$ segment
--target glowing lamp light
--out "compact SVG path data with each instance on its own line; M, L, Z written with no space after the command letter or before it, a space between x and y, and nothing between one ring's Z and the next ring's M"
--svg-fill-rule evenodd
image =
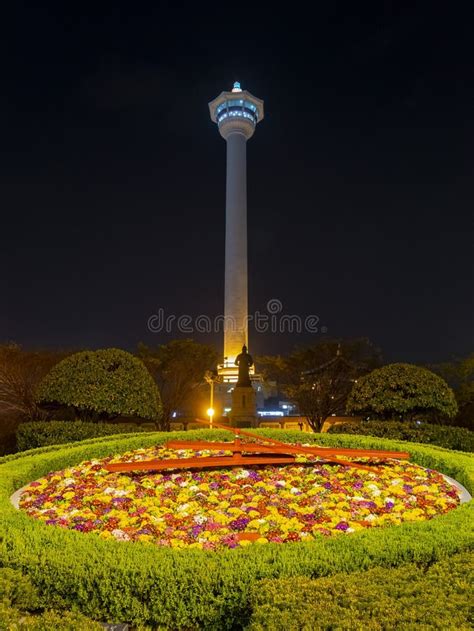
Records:
M213 408L209 408L207 411L207 415L211 418L212 418L215 412Z
M232 92L242 92L241 86L240 82L236 81L233 85Z

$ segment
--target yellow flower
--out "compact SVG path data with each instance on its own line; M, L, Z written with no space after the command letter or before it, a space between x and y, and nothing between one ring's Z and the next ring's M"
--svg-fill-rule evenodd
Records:
M421 484L414 487L413 488L413 493L417 494L418 493L422 493L426 492L427 488L429 487L425 486L427 485Z
M228 510L229 513L236 515L242 514L243 512L240 508L234 507L230 507Z

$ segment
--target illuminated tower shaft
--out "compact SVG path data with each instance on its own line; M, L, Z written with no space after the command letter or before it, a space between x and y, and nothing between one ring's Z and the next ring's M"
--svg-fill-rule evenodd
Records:
M257 123L263 119L263 101L240 89L240 84L235 83L232 92L223 92L209 104L211 119L218 124L220 134L227 142L226 212L225 268L224 347L225 366L234 367L234 360L248 341L248 291L247 258L247 197L246 174L246 142L253 134Z
M248 286L247 263L247 196L246 173L246 136L237 131L227 135L226 215L225 260L225 298L224 313L225 317L224 338L224 355L231 363L241 351L243 345L248 346Z

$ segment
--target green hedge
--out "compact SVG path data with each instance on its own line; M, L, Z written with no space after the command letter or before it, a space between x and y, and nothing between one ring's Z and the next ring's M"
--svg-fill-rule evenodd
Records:
M31 422L20 424L16 432L17 447L19 451L23 451L49 445L56 445L80 441L91 438L128 433L149 432L150 428L142 427L132 423L99 423L76 421L71 422L65 421L47 421L43 422Z
M427 567L409 563L400 568L374 568L362 573L344 574L313 580L304 577L259 581L252 589L250 601L253 611L247 631L314 631L328 629L351 631L358 629L370 631L409 629L446 629L471 630L473 621L471 592L474 579L474 553L462 553Z
M33 451L0 458L0 564L27 573L47 602L53 603L59 598L91 618L111 622L128 622L135 625L146 624L165 629L210 629L221 630L240 627L248 614L248 599L251 586L259 579L301 575L312 578L362 570L373 567L390 567L409 562L428 563L447 557L473 546L472 519L473 502L427 522L408 523L395 527L368 530L341 537L285 545L271 544L214 552L191 549L175 550L139 543L122 543L49 526L14 509L9 500L13 491L49 472L77 464L85 459L99 458L161 443L171 438L183 439L204 438L216 440L232 439L230 432L202 430L193 432L157 433L95 439L62 447L46 447ZM474 488L474 458L470 455L438 448L361 436L327 435L305 435L305 440L325 445L354 446L409 450L413 461L455 477L472 492ZM293 442L301 440L301 432L261 430L259 434Z
M387 421L364 421L359 424L342 424L333 426L329 429L329 433L367 435L398 440L404 440L419 443L426 443L440 446L445 448L470 452L474 452L474 433L466 428L443 425L435 425L424 423L420 425L415 422Z
M52 629L60 629L64 631L100 631L103 627L97 623L77 612L48 610L44 612L40 595L30 579L17 570L6 568L0 568L0 629L23 629L31 631L46 631Z

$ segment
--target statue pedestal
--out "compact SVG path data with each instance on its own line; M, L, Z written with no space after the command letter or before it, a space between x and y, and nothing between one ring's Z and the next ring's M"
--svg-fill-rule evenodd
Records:
M236 386L232 392L232 408L229 417L231 426L236 427L256 427L256 397L255 392L252 386Z

